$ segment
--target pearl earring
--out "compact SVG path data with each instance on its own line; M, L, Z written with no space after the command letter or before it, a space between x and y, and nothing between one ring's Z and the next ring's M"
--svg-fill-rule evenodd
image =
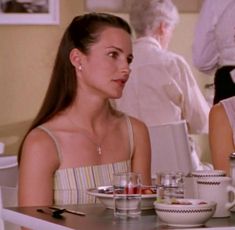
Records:
M82 66L81 65L77 68L81 71L82 70Z

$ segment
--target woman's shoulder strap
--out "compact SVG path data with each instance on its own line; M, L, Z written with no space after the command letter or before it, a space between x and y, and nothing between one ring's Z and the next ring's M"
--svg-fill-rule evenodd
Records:
M55 136L52 131L44 126L41 125L36 128L43 130L46 134L47 133L48 135L53 141L56 147L58 157L60 162L61 162L62 158L61 160L62 157L61 150L58 142Z
M133 154L134 148L134 138L133 129L130 118L128 115L125 115L125 118L127 123L128 133L129 138L130 154L130 159L131 159Z

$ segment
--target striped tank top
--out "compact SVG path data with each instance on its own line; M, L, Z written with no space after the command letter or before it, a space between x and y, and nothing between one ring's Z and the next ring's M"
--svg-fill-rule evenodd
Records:
M56 205L77 204L94 203L97 201L94 197L87 194L87 189L102 186L112 185L113 174L119 172L127 172L131 170L131 160L133 149L133 133L132 126L130 120L128 116L126 116L129 137L130 149L130 159L126 161L118 162L107 164L80 167L76 168L69 168L59 169L55 171L54 178L54 204ZM60 160L62 159L60 147L58 142L52 131L48 129L43 126L37 127L46 132L53 140L57 148L58 156Z

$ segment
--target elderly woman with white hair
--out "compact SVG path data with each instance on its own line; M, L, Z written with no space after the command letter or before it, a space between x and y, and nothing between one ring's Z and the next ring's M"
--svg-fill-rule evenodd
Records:
M136 37L133 47L133 53L134 59L131 65L131 74L124 90L123 95L120 99L116 100L116 104L119 109L145 122L149 127L151 126L183 120L186 120L188 127L190 133L195 134L208 133L208 122L209 106L201 92L187 62L180 56L167 50L175 27L179 20L179 15L176 6L169 0L134 0L130 12L130 22L135 31ZM205 169L197 159L195 164L193 160L194 169Z

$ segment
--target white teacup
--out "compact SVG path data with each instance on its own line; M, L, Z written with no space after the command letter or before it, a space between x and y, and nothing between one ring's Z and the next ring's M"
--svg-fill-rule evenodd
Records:
M195 199L199 198L198 195L198 193L197 180L201 178L209 178L218 177L222 177L226 176L226 175L225 171L221 170L199 170L191 173L192 177L192 189L193 187L191 194L192 198L196 198Z
M217 203L216 210L213 216L214 217L229 217L231 213L230 214L230 209L235 206L235 202L234 198L235 192L235 187L231 187L231 179L232 178L224 176L226 177L204 177L197 179L198 194L198 198L210 201L214 201ZM233 193L233 201L230 201L229 198L230 193Z

